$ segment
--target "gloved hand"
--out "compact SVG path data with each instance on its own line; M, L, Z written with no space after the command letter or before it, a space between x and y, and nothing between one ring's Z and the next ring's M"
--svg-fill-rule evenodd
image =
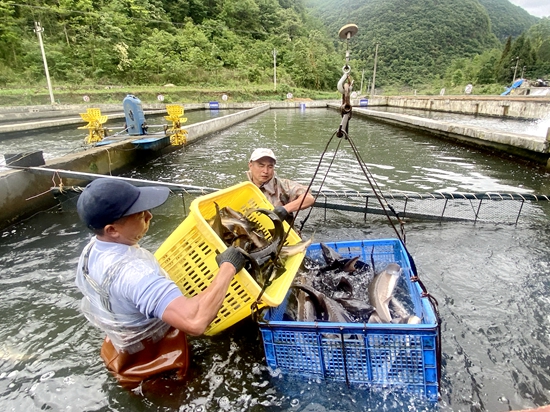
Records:
M278 206L273 209L274 213L279 217L281 221L284 221L290 217L290 215L288 211L282 206Z
M230 246L223 252L219 254L215 258L219 267L225 262L229 262L235 267L236 273L243 269L246 262L244 255L240 252L234 247Z

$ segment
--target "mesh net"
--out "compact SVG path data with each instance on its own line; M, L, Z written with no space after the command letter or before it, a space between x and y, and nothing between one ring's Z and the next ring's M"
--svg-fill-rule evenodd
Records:
M316 219L331 219L336 216L346 216L353 219L386 219L385 210L393 219L396 215L405 220L452 221L481 222L511 224L531 223L541 221L548 221L550 214L550 196L537 194L499 193L470 193L448 192L423 193L407 192L390 192L381 194L383 208L374 192L335 191L323 190L321 192L313 191L316 202L310 215ZM169 188L175 193L185 194L187 206L193 198L214 192L218 189L202 187L177 185ZM82 187L64 187L64 191L82 192ZM55 195L60 193L59 188L51 188ZM299 221L303 219L308 213L301 212Z
M337 211L362 215L364 219L377 216L385 216L384 208L392 217L396 212L402 219L442 221L456 221L487 222L516 224L523 221L548 220L548 206L549 196L541 195L498 193L391 193L383 194L382 205L374 193L342 192L330 192L322 191L317 198L315 208L324 209L328 219L330 211Z

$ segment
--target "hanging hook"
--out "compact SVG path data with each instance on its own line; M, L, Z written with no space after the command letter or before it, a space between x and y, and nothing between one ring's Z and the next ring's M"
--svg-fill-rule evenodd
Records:
M337 88L340 93L343 94L345 93L344 87L344 83L348 80L350 76L349 74L351 70L351 67L346 64L342 69L343 73L343 74L337 85Z
M339 81L337 87L338 91L342 94L346 93L345 92L343 85L350 77L351 68L349 65L350 54L349 47L349 41L358 31L357 25L353 24L349 24L344 26L340 29L338 34L341 39L346 41L346 62L343 68L343 75Z
M352 105L351 107L350 97L353 84L353 81L350 75L351 69L349 62L350 55L349 48L349 41L351 37L357 33L358 29L357 25L353 24L349 24L342 27L339 32L339 37L344 40L346 40L346 62L342 69L343 74L337 85L337 89L342 95L342 102L341 109L342 121L336 135L340 138L348 134L348 122L351 117Z

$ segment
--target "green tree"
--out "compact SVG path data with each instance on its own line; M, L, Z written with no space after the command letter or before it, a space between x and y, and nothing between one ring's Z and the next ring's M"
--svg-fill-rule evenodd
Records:
M254 0L224 0L221 10L219 18L225 22L229 28L246 34L254 38L261 38L266 34L260 24L260 9Z

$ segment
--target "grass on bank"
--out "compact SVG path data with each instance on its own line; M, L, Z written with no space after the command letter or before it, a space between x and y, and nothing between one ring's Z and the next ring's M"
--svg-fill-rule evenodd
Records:
M159 103L159 94L163 97L162 103L206 103L210 101L221 101L224 94L228 96L228 102L273 101L285 101L289 92L295 98L299 98L317 100L342 98L338 91L315 91L279 85L275 91L272 84L263 86L223 87L208 87L202 88L195 86L131 86L101 85L84 87L62 86L52 86L52 93L56 104L120 104L127 94L132 94L136 96L144 103ZM52 103L48 89L45 85L36 87L0 88L0 106L39 105L48 105ZM89 98L88 102L84 101L84 96Z
M127 94L132 94L136 96L144 103L159 103L158 95L162 95L164 103L206 103L210 101L221 101L224 94L228 96L228 102L275 101L285 101L290 92L295 99L309 99L316 100L341 99L341 94L336 91L326 91L310 90L293 87L280 83L275 91L272 83L265 85L251 85L226 87L168 86L129 86L107 85L84 86L54 85L52 92L56 104L120 104ZM47 85L0 88L0 106L17 106L50 105L51 101ZM432 85L421 85L416 88L392 86L377 89L375 94L388 96L405 95L440 95L442 88ZM501 85L474 86L472 94L485 95L499 95L505 88ZM464 95L464 86L445 88L445 95ZM362 95L366 96L368 92L364 91ZM84 100L85 95L90 101Z

